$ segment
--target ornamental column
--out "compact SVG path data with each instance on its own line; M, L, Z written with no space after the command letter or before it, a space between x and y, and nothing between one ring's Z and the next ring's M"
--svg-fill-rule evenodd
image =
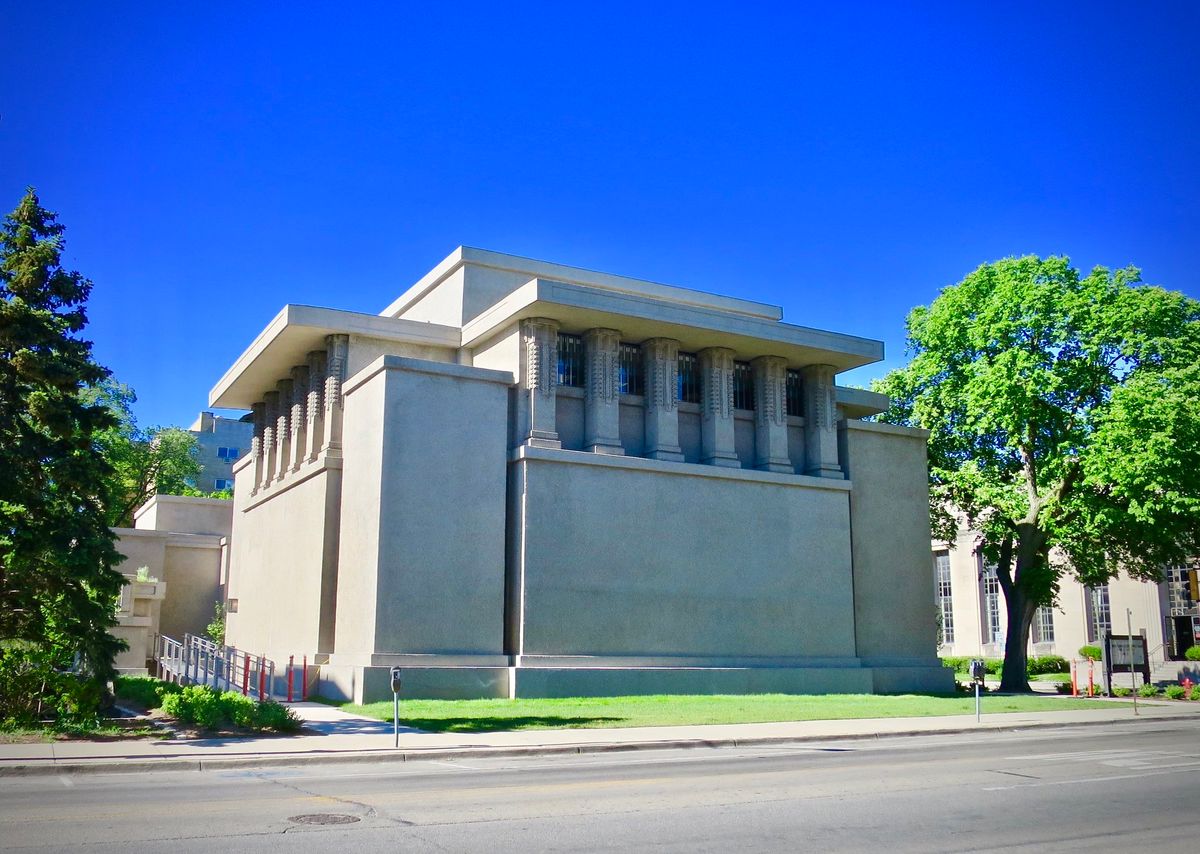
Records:
M307 365L295 366L291 369L291 377L293 388L290 417L291 437L290 471L298 472L307 455L307 426L306 409L309 381L309 370Z
M254 464L253 471L253 480L251 486L250 495L256 494L259 490L263 475L264 460L263 447L263 437L265 425L265 405L262 401L252 404L253 433L250 452L251 458Z
M342 424L343 408L342 387L345 377L348 354L348 346L349 336L345 334L326 335L326 359L323 409L324 431L324 448L327 456L340 457L342 445Z
M702 380L701 461L706 464L729 467L741 467L736 452L733 395L734 352L727 348L713 347L702 350L697 354Z
M762 356L751 361L754 379L755 417L755 469L784 473L793 473L794 469L789 458L786 411L786 379L787 363L785 359L775 356Z
M678 341L666 338L654 338L643 342L641 346L643 359L645 393L644 397L645 455L649 459L683 462L684 458L679 442L679 428L677 395L678 373Z
M546 318L528 318L520 322L520 376L518 400L518 424L517 439L520 444L551 448L562 448L556 428L557 347L558 321Z
M620 437L619 420L619 352L620 334L616 329L594 328L584 333L586 370L585 381L585 427L584 446L587 451L621 456L624 452Z
M805 474L823 477L840 478L844 476L839 462L837 441L835 387L835 368L828 365L810 365L801 369L802 383L806 466Z
M262 469L262 477L259 483L260 490L270 486L276 470L276 427L279 411L279 394L276 390L264 393L264 425L262 447L263 464Z
M305 416L307 425L308 447L307 461L311 462L315 461L324 448L324 424L322 402L327 361L326 351L310 351L307 355L308 376L309 380L306 398L306 411Z
M277 382L276 386L278 394L278 415L276 425L276 437L277 459L274 479L276 483L283 481L291 467L291 456L292 440L289 424L292 411L293 389L293 383L291 379L285 379Z

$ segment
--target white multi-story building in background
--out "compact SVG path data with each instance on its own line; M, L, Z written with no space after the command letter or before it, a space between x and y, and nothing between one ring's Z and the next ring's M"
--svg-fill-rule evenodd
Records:
M1058 655L1068 659L1080 659L1079 649L1085 645L1100 645L1107 630L1119 635L1145 633L1152 666L1182 660L1184 651L1200 638L1200 603L1197 596L1195 570L1186 566L1167 569L1160 583L1137 581L1122 573L1106 585L1088 588L1068 574L1062 578L1056 605L1039 607L1030 632L1029 651L1031 655ZM996 574L976 551L976 533L964 527L954 543L934 542L935 612L940 618L942 638L939 653L943 656L1003 657L1007 627L1005 602Z

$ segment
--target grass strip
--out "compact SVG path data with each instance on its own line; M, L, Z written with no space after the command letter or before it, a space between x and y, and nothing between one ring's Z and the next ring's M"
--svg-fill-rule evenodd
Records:
M599 698L444 700L401 700L400 717L404 725L431 732L481 732L546 729L662 726L939 716L974 713L973 696L885 695L832 695L810 696L772 694L764 695L662 695ZM1076 710L1100 707L1102 701L1050 696L986 696L982 699L984 713ZM344 711L391 722L392 702L386 701L361 705L343 704Z

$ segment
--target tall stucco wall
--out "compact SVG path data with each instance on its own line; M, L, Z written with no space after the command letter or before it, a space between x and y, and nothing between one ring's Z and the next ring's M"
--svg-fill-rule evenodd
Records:
M162 634L179 639L186 633L202 634L214 615L214 605L222 599L221 580L221 550L218 538L196 535L172 535L167 539L164 564L164 578L167 594L162 603L159 626Z
M119 538L115 546L124 559L114 567L127 576L136 576L138 569L145 567L148 575L161 581L165 581L165 565L167 535L161 532L127 528L114 528L114 532Z
M512 641L523 656L697 657L713 659L854 657L854 627L847 486L846 482L523 447L512 464L515 483L511 513L515 554L510 583L520 590L517 604L523 612L523 636Z
M339 653L369 654L374 648L377 578L380 567L379 551L384 402L386 387L385 378L377 372L369 376L365 374L349 385L345 395L343 430L342 510L339 526L339 546L337 596L341 619L336 620L334 649Z
M503 645L505 468L510 374L386 356L347 386L346 480L338 613L352 617L339 620L337 643L339 662L354 656L400 654L501 655Z
M933 597L933 566L929 551L930 531L925 431L850 420L842 422L839 431L840 458L853 487L850 498L854 572L855 619L858 654L869 662L934 658L936 651L936 624Z
M336 568L336 526L341 477L341 468L324 468L261 501L248 495L255 468L249 465L238 473L227 598L238 600L238 611L227 616L227 643L250 652L267 654L279 661L290 655L314 655L331 650L333 593L329 587Z

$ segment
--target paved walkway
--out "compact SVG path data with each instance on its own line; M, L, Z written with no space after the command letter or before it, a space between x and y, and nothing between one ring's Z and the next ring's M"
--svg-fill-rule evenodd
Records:
M695 746L725 746L1001 730L1189 718L1200 720L1200 703L1139 701L1139 716L1135 718L1129 702L1115 702L1098 709L988 714L977 724L974 715L686 726L545 730L480 733L427 733L401 727L397 750L391 724L353 715L319 703L296 703L291 705L306 722L303 735L237 738L64 741L29 744L0 744L0 776L74 772L120 772L154 770L195 770L337 761L406 761L429 758L589 752Z

